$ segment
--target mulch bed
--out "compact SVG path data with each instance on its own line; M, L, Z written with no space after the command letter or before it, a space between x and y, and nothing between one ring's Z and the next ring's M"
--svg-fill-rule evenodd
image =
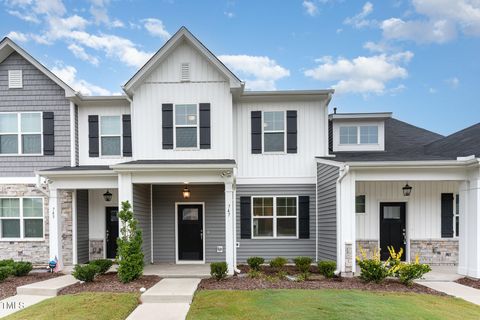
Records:
M460 284L468 286L476 289L480 289L480 280L471 279L471 278L464 277L464 278L459 279L454 282L456 282Z
M0 300L15 295L17 287L29 284L46 280L63 275L62 273L51 273L44 271L32 271L29 275L21 277L14 277L12 276L0 283Z
M344 277L331 279L326 279L318 274L312 273L310 278L306 281L300 282L292 281L285 279L278 279L271 276L275 273L270 267L261 268L264 275L258 278L250 278L245 274L249 267L241 266L238 268L242 270L241 275L236 275L220 281L213 279L203 279L199 285L199 290L248 290L271 289L350 289L370 291L392 292L419 293L437 295L446 295L442 293L418 284L414 284L410 288L404 285L395 279L386 279L382 284L371 283L367 283L357 277L349 278ZM295 267L288 266L286 270L288 274L292 275L296 274ZM312 267L311 271L317 269Z
M63 289L59 293L59 295L74 294L82 292L138 292L142 288L148 289L150 288L161 280L160 276L150 275L144 275L134 281L125 284L119 281L116 271L95 277L93 282L78 283Z

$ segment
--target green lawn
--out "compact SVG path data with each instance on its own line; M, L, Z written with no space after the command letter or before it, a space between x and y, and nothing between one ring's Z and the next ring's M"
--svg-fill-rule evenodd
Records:
M455 298L415 294L384 293L349 290L325 290L268 290L246 291L199 291L196 295L187 318L191 320L204 319L342 319L461 319L480 319L480 307Z
M93 319L104 320L123 320L135 309L138 304L138 295L131 293L82 293L80 294L60 296L46 300L9 316L3 319L10 320L18 320L22 319L35 320L74 320L88 320Z

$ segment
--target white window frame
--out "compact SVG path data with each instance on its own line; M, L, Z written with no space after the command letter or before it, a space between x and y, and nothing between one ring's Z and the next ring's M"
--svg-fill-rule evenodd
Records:
M365 215L367 212L367 196L364 194L359 194L355 196L355 213L358 215ZM358 196L359 197L362 196L364 197L364 212L357 212L357 204L356 200Z
M45 205L44 201L45 201L43 197L33 196L16 197L2 196L0 199L19 199L19 217L0 217L0 220L20 220L20 237L13 238L3 237L0 229L0 242L22 241L26 242L31 241L45 241ZM42 217L24 217L23 206L23 199L42 199ZM24 221L29 219L38 220L42 220L42 226L43 233L42 237L25 237L24 230Z
M454 200L453 213L453 232L454 230L453 237L455 238L459 238L460 234L460 233L457 235L456 221L457 217L460 218L460 213L459 208L457 205L457 199L459 199L459 194L455 194Z
M99 115L99 153L101 158L121 158L123 155L123 129L122 116L120 115ZM103 155L102 146L102 138L105 137L120 137L120 153L117 155ZM115 134L116 135L108 134L102 134L102 118L105 117L117 117L119 118L120 126L120 133L119 135Z
M380 137L380 129L378 125L340 125L339 128L339 145L342 146L363 145L361 146L368 145L379 145ZM361 128L364 127L377 127L377 143L361 143ZM356 127L357 134L356 138L357 142L355 143L341 143L341 139L340 134L341 128L345 128L346 127Z
M286 116L287 112L284 110L265 110L267 111L262 111L262 154L286 154L287 142L287 132L286 128L287 122ZM284 150L282 151L265 151L265 133L283 133L284 135ZM265 123L264 121L265 117L265 113L269 113L267 112L283 112L283 117L284 125L283 130L277 130L265 131Z
M17 141L18 153L0 154L0 158L2 156L43 156L43 112L39 111L26 111L24 112L0 112L0 114L17 114L17 132L10 132L0 133L0 135L17 135ZM33 132L23 133L21 129L21 114L40 114L40 132ZM24 154L22 148L22 136L25 135L40 135L40 153L32 153Z
M263 196L251 196L251 238L254 239L298 239L299 237L299 195L279 195L275 196L269 195ZM296 198L296 216L277 216L277 198ZM273 198L273 216L254 216L254 199L260 199L267 198ZM291 219L295 218L296 222L296 236L277 236L277 219L282 219L284 218ZM273 236L254 236L254 219L273 219Z
M199 121L200 123L199 104L197 103L178 103L174 105L173 116L173 126L174 130L173 134L174 150L185 151L196 151L201 149L199 147L200 143L200 128ZM176 114L177 106L181 106L183 105L195 105L196 107L196 124L194 125L189 124L185 125L177 125L176 120ZM197 139L196 143L196 147L177 147L177 143L176 138L177 127L180 128L191 128L196 127L197 134L196 135Z

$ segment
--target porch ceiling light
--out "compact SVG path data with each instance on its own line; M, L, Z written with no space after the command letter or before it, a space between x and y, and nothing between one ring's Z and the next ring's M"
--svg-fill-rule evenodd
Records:
M108 189L107 190L103 195L104 199L106 202L110 202L112 199L112 193L110 193Z
M407 197L410 196L412 189L412 187L408 185L408 183L402 188L403 192L403 195Z
M184 186L186 187L184 188L182 194L183 192L183 198L185 199L189 199L190 197L190 189L189 191L188 186Z

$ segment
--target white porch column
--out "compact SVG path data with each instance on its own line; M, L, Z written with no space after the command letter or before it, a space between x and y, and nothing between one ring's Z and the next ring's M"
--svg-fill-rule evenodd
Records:
M119 173L118 176L118 203L119 211L123 210L122 209L122 202L126 201L130 201L129 202L133 210L133 190L132 177L131 173ZM121 221L119 221L119 238L121 234L121 229L123 226Z
M62 229L61 220L61 212L59 202L59 192L55 187L50 187L49 198L49 251L50 259L54 259L57 258L58 262L58 268L61 269L63 268L62 250L62 236L61 227Z
M233 275L236 267L235 262L235 231L234 226L235 220L234 191L232 182L225 182L225 240L226 246L225 251L226 257L226 261L228 265L228 274Z
M458 273L475 278L480 278L480 172L474 172L470 177L474 178L463 183L460 188L460 215L459 262Z
M337 269L343 273L347 274L351 274L355 272L355 267L356 263L355 258L356 247L355 206L355 172L348 171L348 167L340 170L340 176L337 185Z

